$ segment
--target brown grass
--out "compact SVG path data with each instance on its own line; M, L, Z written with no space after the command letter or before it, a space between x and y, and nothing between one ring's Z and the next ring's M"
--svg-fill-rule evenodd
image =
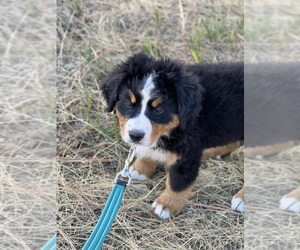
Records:
M1 23L0 50L1 54L0 67L0 209L0 249L40 249L55 232L55 214L56 210L55 193L56 179L55 162L55 60L53 48L55 36L55 5L45 1L33 3L18 1L6 1L0 3L0 19Z
M243 57L243 10L241 1L216 1L212 2L186 1L133 1L67 1L58 3L58 78L57 101L58 105L57 126L58 140L57 144L58 164L58 241L60 249L80 249L87 239L97 220L113 186L114 175L122 168L127 152L127 147L121 140L115 118L110 114L104 112L104 103L99 92L99 85L104 76L113 66L133 53L140 51L156 56L167 56L180 59L189 63L199 62L240 61ZM162 169L150 180L145 183L135 182L126 190L122 205L102 249L239 249L243 247L243 215L230 210L230 201L233 194L242 186L243 166L242 149L221 160L210 160L203 162L202 170L189 203L179 214L168 221L163 222L154 217L151 211L151 203L164 189L165 173Z
M297 249L300 245L300 234L298 229L300 225L299 214L294 214L279 210L279 199L293 189L299 186L300 180L299 172L300 170L299 164L300 160L300 146L283 152L276 156L268 157L262 160L245 160L246 209L245 218L245 247L252 249L258 247L261 249Z

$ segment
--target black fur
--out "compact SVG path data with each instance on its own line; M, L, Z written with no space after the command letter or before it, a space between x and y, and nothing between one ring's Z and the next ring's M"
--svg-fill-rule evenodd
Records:
M245 147L253 147L265 145L272 145L278 143L282 143L290 141L300 140L300 100L299 96L300 90L300 62L292 63L271 63L249 64L245 65Z
M173 107L170 112L178 114L180 122L179 126L172 130L170 136L161 138L158 144L158 147L177 154L180 158L170 169L170 182L171 188L175 191L181 191L190 186L197 176L202 152L205 148L220 146L233 142L244 139L244 70L243 63L195 65L186 65L177 61L166 59L157 60L144 54L137 54L119 65L108 75L102 87L102 91L108 104L108 111L112 111L114 107L127 89L132 89L137 88L138 82L151 73L155 72L156 88L167 96L170 101L169 105Z

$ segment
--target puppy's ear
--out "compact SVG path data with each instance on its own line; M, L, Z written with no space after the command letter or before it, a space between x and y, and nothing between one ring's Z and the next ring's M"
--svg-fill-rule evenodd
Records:
M181 65L180 69L176 71L170 72L167 74L168 80L175 88L175 93L178 105L178 110L180 121L181 128L185 128L190 122L198 116L202 108L202 96L204 89L200 82L198 77L190 72L186 72L183 65Z
M199 82L199 81L198 77L188 74L184 76L183 76L180 83L176 87L177 96L178 104L178 109L181 125L183 128L187 126L189 122L198 117L200 112L202 108L202 94L204 90L202 86Z
M109 73L105 79L103 84L101 87L101 91L108 105L107 110L109 112L113 111L116 103L118 100L118 94L120 87L124 81L126 77L126 74L122 69L121 65L118 65L113 71Z

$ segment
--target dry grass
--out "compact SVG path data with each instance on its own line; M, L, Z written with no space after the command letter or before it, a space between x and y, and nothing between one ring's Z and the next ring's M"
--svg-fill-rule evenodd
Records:
M58 178L58 239L59 249L81 249L96 222L112 188L115 175L121 168L127 153L127 146L121 141L116 121L112 115L104 113L104 104L99 92L99 85L104 76L114 65L133 53L140 51L156 56L167 56L180 59L189 63L198 62L239 61L243 59L243 8L242 1L204 1L145 1L141 0L121 1L103 1L99 2L91 1L58 1L58 41L57 52L58 56L57 129L58 140L57 144ZM189 203L177 216L168 221L162 222L152 215L150 207L152 202L164 190L165 172L161 170L150 180L145 183L135 182L127 189L119 213L102 249L242 249L244 240L243 229L243 215L230 210L230 201L233 194L242 186L243 166L242 150L240 150L220 161L210 160L203 162L202 170Z
M245 1L244 16L245 14L245 25L244 29L245 35L245 43L244 47L245 57L245 62L255 62L268 61L266 62L274 61L278 62L297 61L299 60L300 53L299 48L299 28L300 30L299 6L292 0L283 1L277 0L267 0L265 1L254 0L250 1Z
M0 177L0 249L40 249L55 232L55 212L56 208L55 197L55 111L55 65L53 48L55 35L55 5L45 1L41 1L34 4L28 1L5 1L0 3L0 19L1 23L0 50L1 54L0 69Z
M246 212L245 215L245 247L249 249L298 249L300 245L300 234L298 229L300 225L299 214L293 214L279 210L279 201L281 197L289 192L293 189L299 186L300 180L299 172L300 172L300 146L283 152L276 156L269 157L260 161L245 159Z

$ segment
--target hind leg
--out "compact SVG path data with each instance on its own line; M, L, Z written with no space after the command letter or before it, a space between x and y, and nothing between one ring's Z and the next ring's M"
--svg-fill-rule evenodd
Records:
M244 186L238 193L234 195L231 202L231 206L232 210L238 211L240 212L244 212Z
M216 157L214 158L219 158L230 153L242 145L243 145L243 142L241 141L236 141L236 142L228 144L228 145L216 147L214 148L205 149L203 152L203 157L204 159L211 158ZM236 211L243 212L244 210L244 186L238 193L233 196L231 203L231 208Z
M202 154L202 158L204 159L215 158L219 158L222 156L226 155L230 153L242 145L243 145L243 142L241 141L238 141L231 143L224 146L220 146L212 148L205 149Z

